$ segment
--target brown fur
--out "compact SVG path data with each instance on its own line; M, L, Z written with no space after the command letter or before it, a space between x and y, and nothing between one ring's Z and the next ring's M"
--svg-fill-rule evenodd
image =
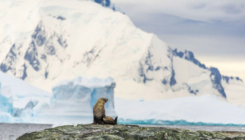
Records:
M93 120L93 124L104 124L103 118L105 117L105 109L104 107L105 103L109 100L105 98L100 98L96 103L93 108L93 116L94 116Z
M111 117L107 116L103 118L104 123L107 124L117 125L117 119L118 117L115 118L115 120Z

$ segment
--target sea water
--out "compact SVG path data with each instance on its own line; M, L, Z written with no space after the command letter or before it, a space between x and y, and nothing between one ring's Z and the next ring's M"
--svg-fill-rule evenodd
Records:
M12 124L0 123L0 140L15 140L20 136L26 133L30 133L31 132L43 130L47 128L51 128L53 126L51 125L45 124L39 125L41 124Z

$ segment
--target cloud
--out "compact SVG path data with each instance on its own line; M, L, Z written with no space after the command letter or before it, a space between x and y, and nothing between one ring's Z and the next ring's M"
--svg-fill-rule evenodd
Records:
M152 0L148 1L136 0L114 0L113 2L118 6L124 11L126 12L130 12L131 16L134 12L134 16L137 16L139 12L144 14L155 13L159 13L171 15L176 16L187 19L201 21L209 22L216 21L235 21L243 19L245 19L245 1L243 0Z
M224 11L225 12L228 14L232 14L233 15L243 13L245 8L245 4L244 3L239 5L236 5L232 3L228 3L230 4L227 4L223 6L222 7L222 8Z

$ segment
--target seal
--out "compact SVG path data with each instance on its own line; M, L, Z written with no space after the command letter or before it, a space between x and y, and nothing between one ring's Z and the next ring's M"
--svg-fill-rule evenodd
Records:
M104 123L106 124L117 125L117 121L118 117L115 118L115 120L111 117L107 116L103 118Z
M103 118L105 117L105 109L104 107L105 103L109 100L105 98L100 98L96 103L93 108L93 124L104 124Z

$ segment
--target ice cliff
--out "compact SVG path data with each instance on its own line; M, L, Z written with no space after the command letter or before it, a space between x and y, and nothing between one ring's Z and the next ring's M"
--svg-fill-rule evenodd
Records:
M112 78L100 79L96 78L88 79L80 77L70 81L64 81L55 86L54 87L52 91L53 91L53 95L51 99L50 105L50 109L44 111L45 114L52 114L60 119L59 115L64 117L64 122L70 121L72 123L91 123L93 118L93 114L92 113L93 107L99 98L103 97L108 99L108 102L105 104L106 114L112 116L116 116L116 113L114 109L114 92L115 84L113 79ZM78 119L75 122L74 119ZM63 122L61 121L60 121L56 123Z

